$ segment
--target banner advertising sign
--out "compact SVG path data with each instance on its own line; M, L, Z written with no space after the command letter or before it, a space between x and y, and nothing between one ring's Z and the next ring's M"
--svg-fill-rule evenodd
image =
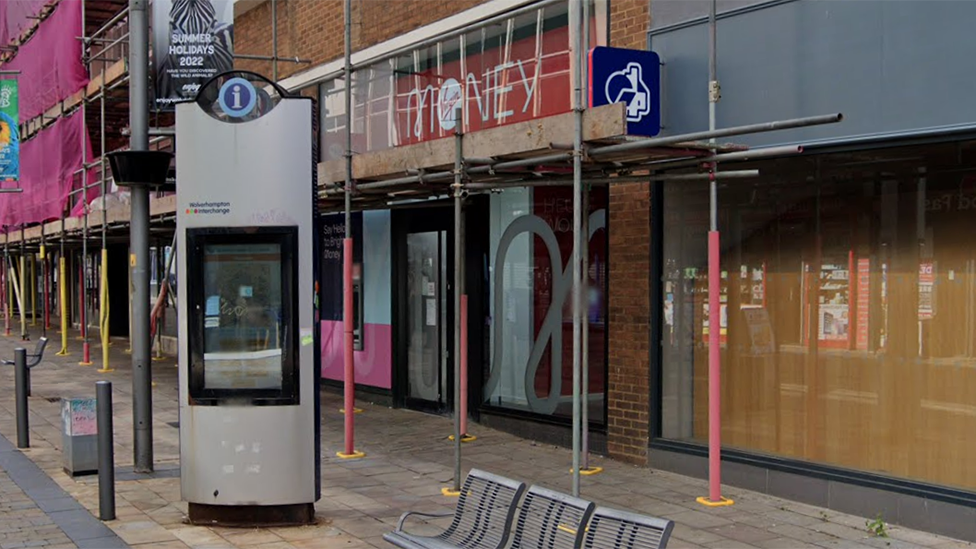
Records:
M174 103L194 98L200 87L210 78L233 69L233 0L153 0L153 50L155 85L155 106L157 110L172 110Z
M14 182L19 180L19 124L18 101L18 84L16 80L6 79L0 81L0 182Z

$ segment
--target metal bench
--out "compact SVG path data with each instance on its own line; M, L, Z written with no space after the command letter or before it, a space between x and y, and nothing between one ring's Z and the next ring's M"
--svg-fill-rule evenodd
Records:
M583 544L583 549L605 549L609 548L630 549L662 549L666 547L674 525L673 521L602 507L598 507L593 514L586 532Z
M536 486L532 486L528 491L519 513L511 549L574 549L580 547L585 531L585 527L595 507L594 503L561 493Z
M33 353L27 353L26 357L27 359L27 367L32 368L41 362L48 339L45 337L41 337L36 344ZM13 365L16 363L12 360L2 360L2 363L6 365Z
M384 534L384 540L404 549L502 549L507 543L518 502L525 490L525 484L473 468L463 484L452 522L446 530L434 536L419 536L405 532L403 528L406 519L411 516L434 517L447 517L453 513L432 513L408 512L402 515L394 532Z
M42 336L36 343L33 353L27 353L26 357L27 375L27 395L31 396L30 369L39 364L42 360L44 351L48 342L48 338ZM12 360L2 360L2 364L7 365L13 365L16 363Z

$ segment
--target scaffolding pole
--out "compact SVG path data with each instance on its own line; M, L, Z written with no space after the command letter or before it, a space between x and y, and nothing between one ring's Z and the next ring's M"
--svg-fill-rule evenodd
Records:
M64 212L62 211L60 220L61 224L59 247L59 268L58 275L59 305L62 348L57 354L59 356L68 356L68 312L66 274L67 268L65 256L65 223Z
M85 141L88 132L83 132L81 145L82 153L82 171L81 169L83 220L81 270L80 284L81 296L81 334L83 342L83 352L82 359L79 365L87 366L92 364L90 353L88 302L87 284L88 278L88 250L89 222L87 149ZM87 119L87 104L83 102L79 110L83 120Z
M344 0L344 36L345 49L344 53L345 73L344 93L346 118L345 169L345 236L343 244L343 309L344 409L344 451L337 454L339 458L352 459L364 457L364 453L355 450L354 439L355 393L355 374L352 271L353 263L353 246L351 220L351 203L353 190L352 171L352 126L353 122L352 103L351 34L351 0Z
M111 372L109 351L110 343L109 323L110 317L110 310L108 280L107 219L107 203L106 199L107 191L105 158L106 148L105 107L105 72L104 67L102 71L100 102L100 156L99 160L100 168L100 190L102 206L100 290L99 306L100 305L99 331L102 349L102 365L98 372L103 373Z
M10 268L9 247L9 230L4 226L5 241L4 246L4 274L5 314L5 336L11 336L11 331L10 321L11 313L11 281L9 275Z
M843 114L837 113L746 125L680 135L642 139L613 145L608 145L587 149L587 157L593 157L616 153L637 151L670 146L713 138L728 137L836 123L843 120ZM466 175L491 174L498 175L498 171L570 161L573 157L573 151L536 157L502 161L471 167L466 170ZM406 176L398 178L359 184L356 188L362 191L376 191L409 184L430 183L452 179L452 171L445 171ZM327 189L324 195L335 195L345 192L341 189ZM763 151L755 151L754 158L763 157ZM663 169L666 164L662 163L659 169ZM613 181L624 181L621 177ZM503 187L503 183L496 186Z
M271 0L272 37L272 81L276 83L278 82L278 54L277 31L277 0Z
M589 322L588 307L585 307L582 316L581 334L582 338L581 351L581 360L582 364L581 381L582 385L581 392L582 397L581 424L582 431L581 440L582 450L580 469L581 475L591 475L601 472L603 468L595 467L591 468L589 464ZM587 182L582 189L581 264L583 292L587 305L589 301L589 243L590 237L589 210L591 185ZM590 47L590 0L583 0L583 54L588 55ZM581 63L581 81L589 86L589 70L588 63ZM584 95L588 97L588 89Z
M707 506L731 505L734 501L721 497L721 358L720 337L721 327L720 310L720 234L718 225L717 198L716 163L712 161L709 165L709 195L710 229L708 235L708 303L709 333L708 346L709 372L708 379L709 425L708 432L709 494L707 498L698 498L699 502ZM709 23L709 76L708 85L709 131L714 132L716 127L716 109L720 94L720 87L717 76L717 24L716 20L717 0L712 0L710 4ZM708 139L711 145L715 145L715 136ZM713 148L712 155L718 152Z
M46 240L45 223L40 224L41 238L40 253L42 285L42 336L47 338L47 331L50 327L50 306L49 283L50 270L48 264L48 256L46 248Z
M572 494L578 498L580 493L581 415L581 329L581 319L582 277L580 260L581 252L582 202L582 124L583 120L582 89L582 35L580 22L582 1L572 0L570 4L570 30L572 37L572 50L571 68L574 79L573 87L574 139L572 155L573 159L573 249L571 259L573 282L572 291L573 339L573 396L572 407L573 411L572 426Z
M444 490L443 494L453 496L460 496L461 480L461 447L463 434L462 429L462 414L464 413L462 401L462 353L466 351L461 346L463 277L461 266L464 260L463 248L462 221L463 211L462 207L463 191L462 171L463 167L463 138L461 128L463 117L461 109L455 108L455 128L454 132L455 148L453 195L454 201L454 284L453 290L455 315L453 361L454 367L454 433L453 437L454 449L454 465L453 486L452 490Z
M21 227L21 233L19 261L19 273L15 289L17 293L18 308L20 312L21 338L24 341L30 340L27 329L26 322L26 284L25 226L22 222Z
M36 283L37 279L36 274L36 255L31 251L29 262L30 266L30 294L31 316L31 327L36 327L37 323L37 312L36 303L37 291Z

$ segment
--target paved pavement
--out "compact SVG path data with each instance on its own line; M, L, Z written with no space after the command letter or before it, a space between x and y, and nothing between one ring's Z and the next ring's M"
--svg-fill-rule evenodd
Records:
M154 362L154 446L156 470L151 476L132 473L131 378L126 343L117 339L109 349L114 372L99 375L95 366L79 366L81 345L72 331L69 357L56 357L59 336L51 329L51 351L32 373L33 394L30 400L31 448L22 452L9 446L16 439L12 368L0 368L0 442L0 549L19 547L108 547L128 545L142 549L219 549L235 547L254 549L390 548L381 538L406 510L445 511L453 508L453 500L440 494L441 488L450 485L453 472L453 444L446 438L453 426L447 418L356 402L365 412L357 415L357 448L368 453L363 460L341 460L333 456L342 448L342 421L340 395L323 394L322 472L323 498L316 505L317 525L275 529L239 529L190 526L185 523L186 504L179 499L177 371L172 358ZM704 481L598 458L590 460L606 472L582 479L582 495L604 505L670 518L677 523L669 548L851 549L924 547L954 549L973 545L939 536L889 525L883 538L869 534L865 517L857 517L730 487L722 490L736 501L735 506L710 509L700 506L694 499L708 491ZM95 477L70 477L61 470L60 396L94 396L94 382L103 378L114 382L117 479L117 520L97 524L97 482ZM464 445L463 470L474 467L569 492L571 452L475 425L470 428L479 440ZM20 340L16 336L0 338L0 357L11 357ZM102 349L92 341L92 359L98 364ZM417 524L418 532L428 531L444 523ZM30 483L46 480L52 484L38 487ZM31 329L35 339L41 329Z

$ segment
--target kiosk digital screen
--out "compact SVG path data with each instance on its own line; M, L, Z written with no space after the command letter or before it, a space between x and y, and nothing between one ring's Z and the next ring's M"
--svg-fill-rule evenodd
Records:
M282 347L281 302L282 292L280 243L264 244L208 244L203 247L204 294L205 298L204 329L204 387L210 389L282 389Z
M197 233L192 236L190 280L193 286L189 290L195 302L191 322L191 397L201 403L238 398L260 401L290 402L297 398L295 360L297 350L293 315L295 294L294 237L287 230L266 230L246 235L226 231Z

